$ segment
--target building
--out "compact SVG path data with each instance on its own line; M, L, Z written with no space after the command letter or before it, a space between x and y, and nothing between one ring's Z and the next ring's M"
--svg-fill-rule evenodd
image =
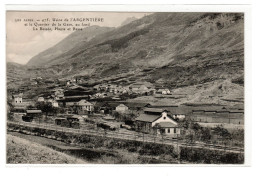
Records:
M142 84L134 84L130 86L132 91L135 92L148 92L149 90L150 89L146 86Z
M93 90L98 91L100 91L100 85L95 85L93 88Z
M105 102L97 102L94 107L95 111L96 112L100 112L104 114L111 114L113 109L114 108L110 106L109 103Z
M64 90L62 89L59 89L55 90L55 94L54 92L55 98L56 100L60 100L64 99Z
M34 109L32 110L28 110L26 111L26 115L24 116L22 116L22 120L25 121L30 122L35 118L37 117L38 118L42 115L42 111L40 110Z
M23 102L23 94L21 93L19 94L13 95L12 99L13 97L13 104L16 105L24 103Z
M232 110L234 111L229 110L229 111L218 110L214 111L210 110L193 110L191 115L190 118L192 120L199 123L207 123L232 124L244 124L244 113L245 112L236 110L238 111Z
M116 109L117 112L124 113L128 111L128 107L126 105L122 104L121 104L117 106Z
M20 94L14 95L13 96L13 105L15 106L19 105L18 106L23 104L23 95L21 92Z
M77 114L92 114L94 110L94 106L93 104L89 102L84 99L82 100L81 100L76 104L77 110Z
M52 99L48 99L50 100L46 101L51 103L53 107L59 107L59 105L57 101Z
M12 103L11 103L14 108L21 109L26 109L26 107L31 105L32 106L33 106L35 102L34 101L23 96L23 93L18 94L14 95L12 97Z
M171 116L175 119L182 120L184 120L186 116L183 114L174 114Z
M149 133L165 135L171 137L175 138L180 137L181 131L180 127L178 127L178 123L171 117L168 115L167 111L163 111L160 116L144 114L142 114L138 117L136 118L135 122L136 130L139 131Z
M156 115L160 115L164 110L160 108L145 108L144 111L145 114Z
M168 89L158 89L156 93L160 94L167 95L171 94L170 90Z
M44 98L42 97L38 97L38 100L36 101L40 102L44 102Z

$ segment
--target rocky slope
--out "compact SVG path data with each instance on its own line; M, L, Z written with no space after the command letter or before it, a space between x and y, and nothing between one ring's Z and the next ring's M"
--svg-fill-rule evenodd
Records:
M106 80L124 84L130 84L137 81L139 82L148 81L158 86L162 86L176 89L184 87L201 85L198 89L200 94L202 90L211 89L203 84L212 83L214 86L223 84L227 87L233 87L234 83L240 97L243 97L244 63L244 18L243 14L233 13L156 13L153 14L131 22L118 28L97 30L97 33L94 37L91 32L87 34L85 40L78 37L72 37L77 34L75 32L54 47L47 50L33 58L27 65L34 66L34 72L41 73L47 77L70 77L74 75L81 75L86 77L88 81L92 82ZM195 97L191 98L196 101Z
M108 27L90 26L92 27L85 28L81 31L78 31L74 32L70 35L65 38L60 42L54 46L40 53L32 58L27 64L29 66L40 66L45 64L54 59L58 56L77 46L79 47L85 43L86 43L98 35L109 31L113 29Z

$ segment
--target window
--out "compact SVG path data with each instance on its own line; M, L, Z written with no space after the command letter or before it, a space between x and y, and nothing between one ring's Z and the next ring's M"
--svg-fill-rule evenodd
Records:
M170 129L168 129L168 133L170 133Z
M174 133L176 133L176 128L174 128Z
M162 118L165 120L166 118L167 117Z

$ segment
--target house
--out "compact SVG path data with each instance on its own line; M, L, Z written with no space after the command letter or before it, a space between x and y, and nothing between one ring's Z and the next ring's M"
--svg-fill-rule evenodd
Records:
M18 104L22 104L23 102L23 93L18 93L20 94L13 95L12 99L13 97L13 104L17 105Z
M117 112L124 113L128 111L128 107L126 105L122 104L121 104L117 106L116 109Z
M40 110L35 109L31 110L28 110L26 111L26 115L24 116L22 116L23 121L32 122L33 119L37 117L40 117L42 115L42 111Z
M173 119L175 119L184 120L186 116L183 114L174 114L172 115Z
M98 91L100 90L100 85L95 85L93 88L93 90Z
M67 81L66 82L67 87L68 86L72 84L73 83L69 80Z
M44 98L42 97L38 97L38 100L36 101L40 102L44 102Z
M160 116L154 115L142 114L138 117L136 118L135 122L136 130L148 133L159 134L169 136L175 138L180 137L181 132L180 127L179 127L177 122L170 116L169 116L167 111L163 111Z
M95 112L100 112L105 114L109 114L112 113L113 107L112 107L106 102L97 102L94 107L95 108Z
M180 106L174 105L165 105L159 104L161 105L154 105L149 107L154 108L160 108L164 110L168 110L166 111L171 112L171 116L172 116L174 120L184 120L186 118L186 114L187 115L191 112L190 108L185 107L187 106L178 105Z
M19 108L17 109L21 108L23 109L31 105L32 107L35 103L34 101L25 97L24 97L22 93L14 95L12 97L12 106L15 108Z
M103 91L107 91L109 87L108 85L104 84L103 84L99 86L99 90Z
M89 114L93 113L94 109L94 105L93 104L89 102L84 99L82 100L81 100L77 103L76 107L77 105L77 114Z
M64 90L62 89L59 89L55 90L54 96L55 94L55 99L58 100L64 99Z
M130 87L133 92L145 92L149 91L148 87L144 86L146 85L140 84L134 84L130 86Z
M48 99L50 100L46 101L51 103L53 107L59 107L59 105L57 101L52 99Z
M167 95L171 94L170 90L168 89L158 89L157 92L159 94Z
M129 93L130 91L129 87L123 87L122 89L122 93L125 94Z

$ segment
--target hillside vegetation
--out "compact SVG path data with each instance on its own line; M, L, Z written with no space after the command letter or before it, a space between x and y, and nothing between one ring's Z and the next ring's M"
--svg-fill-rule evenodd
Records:
M7 135L7 164L86 164L83 160L72 157L60 152L54 150L42 145L14 136L10 135Z
M83 32L86 37L82 38L75 32L53 47L32 58L27 65L30 74L39 74L46 77L70 77L76 75L86 76L89 81L115 80L121 78L116 82L128 85L135 82L142 82L146 81L157 85L175 89L184 87L200 85L199 92L203 92L205 86L203 85L211 82L215 87L214 81L219 85L224 84L228 87L233 87L240 92L238 96L243 97L244 72L244 15L240 13L154 13L117 28L107 28L95 27L95 30L87 29Z

